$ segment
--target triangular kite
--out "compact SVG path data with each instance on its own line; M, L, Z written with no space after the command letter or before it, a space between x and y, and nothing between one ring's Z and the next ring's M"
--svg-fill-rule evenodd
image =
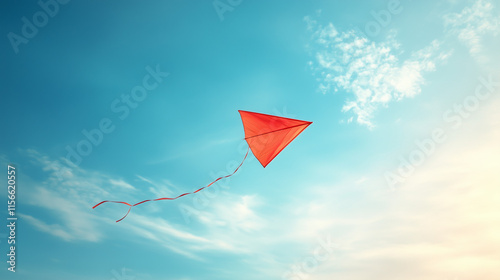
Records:
M133 204L121 201L103 201L92 207L95 208L104 203L109 202L123 204L129 206L127 213L120 219L115 222L123 220L129 213L133 207L142 204L146 202L164 200L174 200L183 196L196 193L204 189L209 187L221 179L229 177L235 174L244 162L250 149L264 168L291 142L308 126L313 122L305 121L281 117L239 110L244 127L245 137L249 147L240 165L235 169L233 173L218 178L209 184L192 192L184 193L172 198L168 197L146 200Z
M291 141L292 141L308 126L313 122L304 121L258 113L239 110L243 123L245 134L245 139L247 142L254 155L265 168Z

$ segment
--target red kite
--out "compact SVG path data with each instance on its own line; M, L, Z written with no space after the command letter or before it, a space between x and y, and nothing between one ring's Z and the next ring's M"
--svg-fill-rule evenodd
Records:
M239 110L244 128L245 138L252 152L264 168L291 142L306 128L313 122L305 121L246 111ZM146 202L164 200L174 200L183 196L196 193L210 186L220 180L231 176L235 174L244 162L249 152L248 149L243 160L237 168L231 174L218 178L206 186L190 193L185 193L173 198L160 198L142 201L135 204L130 204L126 202L118 201L103 201L93 206L93 209L102 204L108 202L125 204L129 206L129 209L125 216L115 222L123 220L129 213L133 207Z
M308 126L313 122L305 121L269 115L245 111L239 110L243 123L245 134L245 139L247 142L255 157L257 158L264 168L291 142Z

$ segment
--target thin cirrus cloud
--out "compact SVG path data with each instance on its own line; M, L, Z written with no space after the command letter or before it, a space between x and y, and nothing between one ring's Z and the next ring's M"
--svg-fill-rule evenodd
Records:
M30 182L36 187L27 195L29 203L46 211L46 215L28 212L19 215L35 229L54 236L66 242L80 241L87 242L101 242L111 237L105 233L120 229L125 225L115 223L110 217L122 217L124 207L107 207L105 218L91 209L93 203L106 198L118 199L115 194L119 192L120 200L133 200L141 184L154 185L148 188L144 186L143 191L149 190L151 196L160 195L171 196L171 190L159 191L168 187L177 188L165 179L161 185L143 176L135 175L141 180L137 188L122 179L96 171L87 170L73 165L64 159L53 159L35 150L31 149L23 151L33 164L45 171L45 178L38 183ZM160 246L191 259L203 260L199 253L203 251L221 251L229 253L249 253L253 251L252 244L245 244L241 236L261 229L265 223L255 210L260 204L260 199L254 195L239 195L224 193L213 199L211 206L200 209L189 209L193 215L193 220L198 220L202 227L194 234L188 224L176 224L163 217L158 217L159 206L154 204L149 207L147 216L136 213L129 215L127 229L133 240L147 239ZM182 217L182 212L178 211L173 214Z
M335 92L342 90L352 94L342 107L342 111L354 113L356 123L374 128L374 115L382 107L387 107L391 102L413 97L419 94L426 83L425 74L436 71L438 65L446 61L452 53L454 49L444 47L448 41L455 36L467 46L472 57L479 63L485 63L488 59L483 49L485 36L498 34L500 30L500 16L495 16L493 3L485 0L477 0L472 6L464 8L461 12L445 14L443 18L446 36L442 39L435 39L425 48L415 51L406 59L401 59L401 45L395 38L394 32L389 32L389 36L385 41L377 42L372 41L359 31L354 30L340 31L331 23L323 26L309 16L305 17L308 29L311 33L313 42L311 46L314 53L314 59L309 63L314 74L318 76L319 89L323 94ZM354 121L352 116L347 122Z

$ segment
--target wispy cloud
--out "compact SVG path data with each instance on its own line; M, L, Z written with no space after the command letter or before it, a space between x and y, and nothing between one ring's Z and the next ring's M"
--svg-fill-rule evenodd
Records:
M115 186L121 187L125 189L131 190L135 190L135 188L134 187L123 180L121 179L117 180L113 179L111 179L110 178L109 183Z
M460 41L467 46L472 57L483 63L488 61L488 57L484 54L483 50L484 36L489 34L492 35L498 35L500 28L500 15L494 15L494 6L490 1L484 0L478 0L470 7L466 7L459 13L454 13L445 15L444 18L445 25L447 32L457 36Z
M413 53L405 60L400 59L402 53L400 44L396 41L394 32L390 34L386 41L378 42L372 41L356 30L340 31L331 23L324 26L308 16L305 20L311 33L314 42L311 46L314 53L315 60L309 62L312 69L318 77L320 91L325 94L341 90L354 94L348 99L341 110L345 112L351 112L355 114L357 123L371 127L375 126L372 120L376 111L381 107L387 106L390 102L412 97L420 93L425 82L424 74L436 70L436 65L448 58L449 54L440 50L441 42L433 41L426 47Z
M158 182L154 179L146 178L140 175L136 175L136 176L140 181L145 182L150 186L146 189L156 198L169 197L174 197L178 195L181 191L178 187L176 187L173 183L166 179L163 179ZM177 194L175 192L176 190Z
M194 217L208 227L218 228L224 231L251 233L263 228L265 225L265 220L261 218L255 209L261 204L260 199L255 195L236 196L228 193L224 197L220 196L213 206L209 207L205 210L196 210L198 214Z
M49 216L36 213L24 213L20 215L24 220L38 230L67 242L78 241L99 242L109 238L105 233L120 231L126 239L137 240L146 239L169 250L195 260L203 260L199 253L205 251L220 251L228 253L249 253L253 251L252 244L245 243L242 236L262 228L264 223L254 209L260 205L260 201L256 196L246 195L242 196L226 193L213 200L208 208L197 210L195 217L199 222L194 228L183 223L177 224L167 219L160 213L161 205L150 204L146 209L146 215L135 212L129 215L125 221L117 225L111 217L121 217L126 209L120 205L116 207L106 207L105 217L100 215L105 212L100 209L92 210L94 204L104 199L113 199L132 202L139 188L144 195L155 197L172 196L178 188L166 179L162 179L159 183L152 179L137 174L136 188L122 178L117 178L98 171L92 171L73 165L64 159L53 159L32 149L23 152L30 158L31 162L45 171L45 178L29 184L34 186L27 200L30 204L44 209ZM175 214L179 219L182 214L176 210Z
M218 248L210 240L179 229L169 222L162 218L139 215L136 214L126 219L129 219L127 227L127 230L136 235L154 242L155 245L161 246L174 252L189 258L199 260L203 260L199 255L199 250L195 249L205 246L210 247L212 250Z

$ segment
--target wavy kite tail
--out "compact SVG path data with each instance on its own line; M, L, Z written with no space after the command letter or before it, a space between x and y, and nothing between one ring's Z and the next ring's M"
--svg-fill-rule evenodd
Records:
M135 204L130 204L126 202L118 201L110 201L106 200L99 203L92 207L92 209L94 209L102 204L107 203L118 203L127 205L129 208L126 214L120 219L115 222L119 222L125 218L130 212L132 208L132 207L148 202L152 201L169 200L174 200L181 197L186 196L184 195L194 194L204 189L209 187L218 181L222 179L230 177L236 173L242 165L246 158L247 158L250 148L251 147L249 147L242 161L239 165L231 174L217 178L209 184L193 192L185 193L184 193L173 198L164 197L164 198L151 199L142 201Z

